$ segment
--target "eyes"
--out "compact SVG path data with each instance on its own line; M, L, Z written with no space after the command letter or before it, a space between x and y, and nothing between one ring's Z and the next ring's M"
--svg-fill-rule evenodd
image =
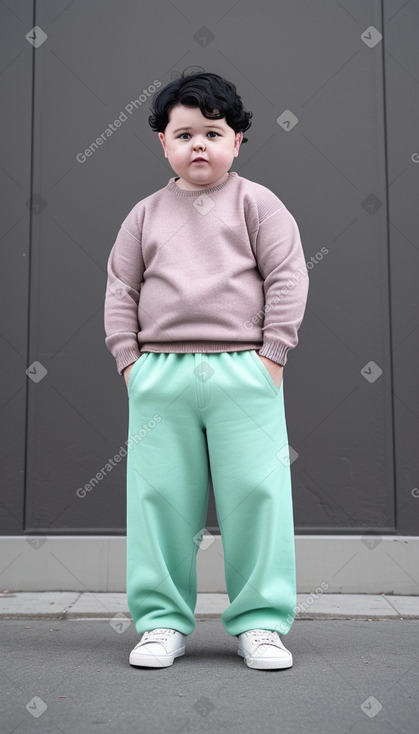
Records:
M221 137L217 132L213 131L208 131L207 135L211 134L216 136ZM184 139L183 136L186 135L190 135L190 134L186 132L179 135L178 138Z

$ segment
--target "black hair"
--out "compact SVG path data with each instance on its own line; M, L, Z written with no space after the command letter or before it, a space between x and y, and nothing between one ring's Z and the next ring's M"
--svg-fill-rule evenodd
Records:
M209 119L220 119L225 118L227 125L231 127L235 133L246 131L251 125L252 112L245 111L239 95L234 84L213 73L193 73L186 75L184 70L180 77L170 82L153 97L150 109L152 113L148 119L150 127L156 132L164 132L169 120L169 113L173 106L180 104L190 107L199 107L203 116ZM247 138L243 136L242 143L247 142ZM219 110L215 114L213 110Z

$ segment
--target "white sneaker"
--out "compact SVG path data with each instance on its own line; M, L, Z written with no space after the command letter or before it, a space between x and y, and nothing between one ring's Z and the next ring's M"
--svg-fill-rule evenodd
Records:
M256 669L279 669L288 668L293 665L293 660L291 652L283 645L278 633L270 630L262 629L253 629L237 635L239 642L238 655L243 656L248 667Z
M174 629L168 628L158 628L144 632L140 641L133 649L130 654L129 661L131 665L137 666L156 667L156 668L167 667L173 664L174 658L185 654L185 643L186 635Z

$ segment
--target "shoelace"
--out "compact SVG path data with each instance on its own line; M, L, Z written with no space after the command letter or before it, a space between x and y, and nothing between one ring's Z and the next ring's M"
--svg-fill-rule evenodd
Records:
M249 630L246 634L252 638L252 643L264 643L278 645L278 640L280 643L280 639L277 632L268 630L260 629L256 629L254 630Z
M176 630L172 629L162 628L157 628L152 630L144 632L144 636L148 639L148 637L152 637L156 641L166 641L169 635L173 635Z

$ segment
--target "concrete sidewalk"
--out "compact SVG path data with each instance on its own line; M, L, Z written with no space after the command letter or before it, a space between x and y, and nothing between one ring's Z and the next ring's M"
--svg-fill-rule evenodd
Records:
M0 594L0 619L39 618L71 619L94 618L112 618L117 615L130 617L125 593L70 592L16 592L4 590ZM368 620L391 619L419 619L419 596L348 594L324 594L320 595L298 594L297 599L297 610L296 619L364 619ZM227 594L199 593L195 614L196 620L217 619L230 603Z

